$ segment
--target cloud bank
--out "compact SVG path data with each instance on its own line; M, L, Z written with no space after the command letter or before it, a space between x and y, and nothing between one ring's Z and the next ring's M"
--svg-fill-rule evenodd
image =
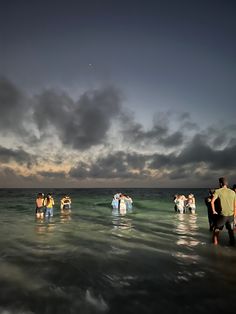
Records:
M235 159L236 147L236 125L216 124L204 129L192 119L188 112L178 113L157 111L153 118L153 123L147 128L142 124L128 108L124 108L122 92L113 86L108 86L84 92L76 100L65 91L53 89L47 89L33 95L27 94L5 78L0 78L0 99L1 113L0 118L1 140L0 153L2 186L16 186L20 184L24 186L39 186L47 184L54 186L109 186L113 184L120 186L157 186L162 187L184 185L206 186L212 182L216 182L219 176L225 175L231 177L232 183L236 183L236 163Z

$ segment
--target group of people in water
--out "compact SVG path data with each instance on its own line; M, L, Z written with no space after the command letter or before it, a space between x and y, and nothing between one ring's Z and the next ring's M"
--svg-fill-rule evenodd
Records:
M184 194L176 194L174 197L174 206L175 212L182 214L187 212L188 210L191 214L195 214L196 210L196 202L194 194L189 194L187 198Z
M53 217L53 211L55 203L51 193L48 193L45 198L44 193L38 193L35 203L36 203L36 209L35 211L36 217L41 219L45 217L46 218ZM68 195L64 195L61 200L60 202L60 206L61 214L70 214L71 212L71 199Z
M209 189L209 195L205 198L205 202L208 211L209 229L213 233L212 238L214 244L218 244L220 231L225 227L228 231L231 246L235 244L234 231L236 227L236 185L234 185L232 189L228 188L228 183L226 177L221 177L219 180L219 189ZM51 193L47 194L45 198L44 193L38 193L36 200L36 209L35 213L37 218L47 218L53 216L53 210L55 203ZM174 197L174 206L175 212L182 214L188 212L192 214L196 214L196 202L194 194L190 193L187 197L182 194L176 194ZM128 212L132 212L133 202L131 197L122 193L116 193L113 197L111 204L112 208L117 214L124 215ZM60 206L61 214L71 214L71 199L68 195L64 195L60 202Z
M119 211L121 215L123 215L127 213L125 212L129 212L132 210L133 202L132 198L129 196L125 194L121 193L116 193L113 197L113 199L111 203L113 210L115 210Z
M48 193L45 197L44 193L38 193L37 197L35 201L36 206L35 213L36 217L42 219L42 218L46 218L53 217L53 212L55 203L54 198L53 198L51 193ZM132 210L132 207L133 201L131 197L125 194L121 193L116 193L114 196L111 204L113 209L119 211L120 214L123 215ZM70 197L68 195L64 195L60 201L60 206L61 214L70 214L71 212L71 206L72 202Z
M234 230L236 225L236 185L233 185L232 189L228 187L228 181L224 176L219 179L219 183L220 189L209 189L209 193L205 200L205 205L206 203L208 213L209 229L212 233L212 241L216 246L219 242L219 237L220 231L222 231L225 225L228 232L230 244L233 245L235 244Z
M207 208L209 225L209 229L212 233L212 241L216 246L219 242L219 235L225 226L228 232L230 244L233 245L235 244L234 230L236 229L236 183L232 188L228 188L228 181L224 176L219 179L219 189L209 189L209 193L205 199L205 203ZM187 198L185 195L179 194L174 195L174 208L177 213L183 214L188 211L192 214L196 214L196 202L195 198L193 194L189 194Z

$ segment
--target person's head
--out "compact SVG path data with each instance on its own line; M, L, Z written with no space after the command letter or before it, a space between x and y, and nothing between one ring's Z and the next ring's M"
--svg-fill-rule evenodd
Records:
M228 182L226 178L225 177L221 177L220 179L219 177L219 183L220 187L227 186L228 184Z
M232 188L236 193L236 184L234 184Z

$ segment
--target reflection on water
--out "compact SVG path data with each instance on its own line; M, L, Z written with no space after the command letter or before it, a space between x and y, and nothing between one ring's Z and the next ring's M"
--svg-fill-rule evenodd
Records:
M70 222L72 218L71 219L71 214L67 213L69 214L62 214L61 212L60 217L60 222L62 223L66 223Z
M116 209L112 209L112 218L113 230L130 230L133 228L132 221L132 220L129 215L129 217L125 217L126 213L126 209L120 209L122 210ZM129 212L131 212L130 210Z
M201 271L197 269L200 262L200 256L195 249L200 243L198 236L198 231L199 227L197 223L197 215L189 214L176 214L176 226L175 230L176 234L176 243L178 248L173 255L175 257L180 268L178 270L176 274L175 281L178 283L185 282L189 282L198 278L202 278L206 275L205 271Z
M187 214L177 214L176 217L176 230L175 230L177 235L176 244L179 245L185 245L191 247L198 245L200 243L197 237L198 226L197 223L197 215Z
M52 218L42 219L37 219L35 225L35 229L36 233L41 234L53 232L56 226L55 219L51 217Z

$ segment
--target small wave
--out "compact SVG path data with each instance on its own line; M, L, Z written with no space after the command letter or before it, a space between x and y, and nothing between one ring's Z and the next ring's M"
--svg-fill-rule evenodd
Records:
M86 302L90 304L91 306L95 307L98 311L103 312L109 311L108 310L109 308L107 303L106 303L101 295L100 295L97 297L88 289L87 288L85 296Z

